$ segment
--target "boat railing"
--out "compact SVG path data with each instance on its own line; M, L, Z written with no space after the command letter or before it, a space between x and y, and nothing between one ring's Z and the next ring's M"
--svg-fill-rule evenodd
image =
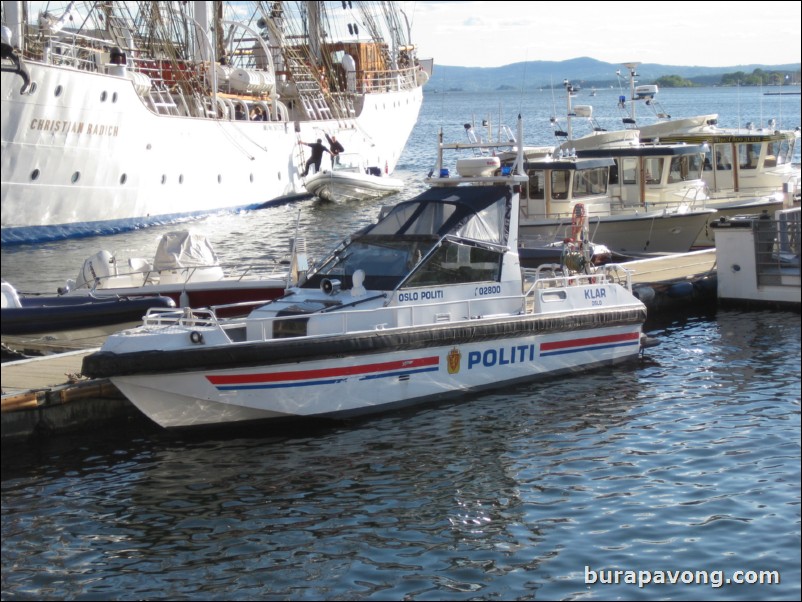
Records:
M575 286L583 286L591 284L604 284L612 282L631 290L632 280L631 282L632 273L620 264L610 264L596 267L591 273L570 272L567 268L559 264L544 264L534 268L522 268L525 285L525 296L533 295L536 291L551 288L565 288Z
M774 219L766 219L762 218L752 220L752 228L754 232L757 281L758 285L784 285L783 275L793 274L800 277L800 241L802 229L800 218L800 207L790 209L777 211ZM797 279L795 286L799 287Z
M523 269L525 288L521 294L498 296L476 299L455 300L380 307L361 310L349 308L345 311L330 311L246 319L242 317L224 319L217 316L222 309L260 305L266 302L247 302L201 309L184 308L180 309L150 308L142 321L145 327L154 328L181 327L189 329L220 329L232 342L244 340L243 329L247 328L248 340L273 340L277 323L298 324L299 320L305 324L314 317L317 333L296 335L296 339L313 339L323 335L332 336L381 331L490 317L494 316L525 315L534 313L538 305L538 297L541 292L583 286L604 284L615 281L631 290L630 273L620 265L609 265L590 274L570 273L557 264L530 269ZM295 329L291 326L286 329L289 333Z
M214 328L222 326L214 310L210 308L195 309L187 307L181 308L165 308L153 307L148 309L143 319L143 326L146 328L157 328L161 329L169 327L183 327L192 329L197 328ZM242 322L236 325L242 327Z
M26 55L38 56L43 62L59 66L65 66L88 71L99 71L103 69L98 61L108 53L104 54L104 47L109 43L102 40L79 34L63 34L57 35L51 35L40 38L29 38Z
M91 292L107 289L148 287L161 284L184 285L199 282L221 281L230 282L265 280L282 280L286 281L289 269L289 263L274 259L262 263L240 264L214 264L182 267L156 268L145 261L142 268L133 267L129 270L120 271L115 269L112 273L96 276L80 288L89 288Z
M417 67L408 67L394 70L377 70L373 71L367 70L360 72L357 76L361 75L361 87L363 92L389 92L415 88Z

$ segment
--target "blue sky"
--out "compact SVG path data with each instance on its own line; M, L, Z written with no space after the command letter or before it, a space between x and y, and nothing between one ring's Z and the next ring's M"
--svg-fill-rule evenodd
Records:
M436 65L491 67L532 60L563 60L585 56L612 63L633 62L691 66L731 66L756 63L765 64L800 63L801 45L802 1L769 2L551 2L529 1L400 2L410 21L419 57L434 58Z

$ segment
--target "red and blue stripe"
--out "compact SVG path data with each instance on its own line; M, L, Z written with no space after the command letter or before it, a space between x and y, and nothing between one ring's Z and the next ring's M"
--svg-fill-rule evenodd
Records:
M544 343L540 345L540 357L560 355L574 353L584 351L593 351L620 347L639 346L640 342L640 332L630 332L621 334L579 338L567 340Z
M364 380L398 377L425 372L435 372L439 370L439 356L427 357L341 367L303 370L227 375L210 375L205 378L220 391L281 388L311 386L333 384L355 377Z

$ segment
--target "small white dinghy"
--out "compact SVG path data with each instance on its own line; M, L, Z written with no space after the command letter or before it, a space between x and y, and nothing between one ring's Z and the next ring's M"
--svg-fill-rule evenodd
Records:
M331 169L324 169L307 178L306 183L306 188L308 192L324 200L331 201L359 201L377 198L398 192L403 189L404 184L402 180L383 175L380 168L368 166L359 155L344 153L336 156Z

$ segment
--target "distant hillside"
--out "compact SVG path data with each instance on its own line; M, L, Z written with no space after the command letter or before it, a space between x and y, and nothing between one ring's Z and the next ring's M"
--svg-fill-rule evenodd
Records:
M627 70L620 64L608 63L585 57L562 61L533 61L516 63L496 68L442 66L435 64L433 75L427 85L427 89L477 91L504 89L530 89L561 85L564 78L583 87L617 85L616 71L620 70L628 82ZM739 65L728 67L678 66L644 63L637 67L638 81L643 84L652 83L660 77L676 75L700 85L714 85L718 83L722 74L737 72L751 73L755 70L799 72L801 64L771 65Z

